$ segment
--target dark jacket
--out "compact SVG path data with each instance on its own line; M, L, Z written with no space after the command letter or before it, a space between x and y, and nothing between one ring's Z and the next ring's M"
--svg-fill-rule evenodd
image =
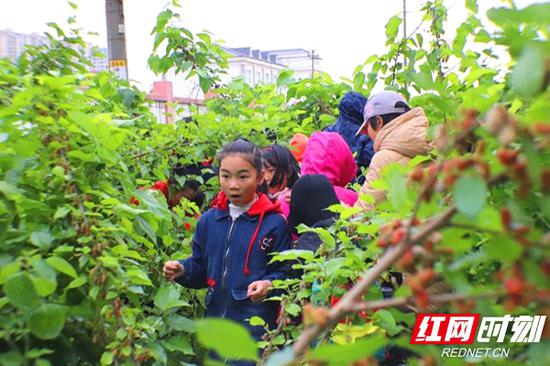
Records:
M184 267L184 274L176 280L183 286L194 288L209 288L205 299L207 316L227 318L238 322L248 327L253 336L258 340L264 332L263 327L251 327L246 320L254 316L258 316L271 326L275 326L278 304L274 301L269 301L254 303L247 297L247 289L250 283L259 280L276 280L284 277L284 270L280 262L268 264L271 258L270 253L280 252L289 248L289 235L286 220L280 213L278 204L273 204L266 195L260 193L259 198L248 211L233 221L229 214L228 199L221 191L210 209L200 217L193 240L193 253L190 258L180 261Z
M353 92L348 92L342 99L339 105L339 115L337 121L333 124L323 129L328 132L335 132L341 135L347 143L354 154L356 163L359 168L358 174L362 168L368 167L374 154L373 143L368 135L362 135L356 136L357 131L363 122L363 109L368 99L359 93Z
M309 231L301 234L300 236L294 245L294 249L303 250L307 250L316 253L322 243L322 240L316 232ZM328 228L334 223L334 219L330 218L318 222L310 227L315 228Z

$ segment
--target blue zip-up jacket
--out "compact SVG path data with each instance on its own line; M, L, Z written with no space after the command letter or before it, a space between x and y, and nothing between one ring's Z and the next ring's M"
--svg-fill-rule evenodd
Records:
M324 131L338 133L342 136L349 146L352 152L355 156L356 163L360 169L358 171L358 176L361 172L361 168L368 167L374 154L373 142L368 135L362 135L356 136L359 128L363 122L363 112L367 99L362 94L355 92L348 92L343 97L339 105L339 115L337 121L333 124L325 128Z
M207 316L228 318L246 326L255 338L259 341L265 330L259 326L251 327L246 319L259 315L271 328L275 326L279 303L274 301L252 302L247 295L248 286L254 281L263 280L274 280L284 278L284 268L279 261L270 265L271 253L280 252L288 249L290 240L286 219L281 215L278 203L273 203L265 194L260 194L257 200L248 211L233 221L229 213L228 200L224 193L220 192L210 209L200 217L193 240L193 252L191 257L180 261L184 267L184 274L175 280L183 286L193 288L209 288L205 299Z

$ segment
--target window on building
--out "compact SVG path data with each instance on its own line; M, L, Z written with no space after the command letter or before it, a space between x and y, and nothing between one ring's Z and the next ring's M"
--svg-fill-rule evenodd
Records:
M256 72L256 81L254 82L259 83L261 80L261 74L258 70L258 72Z
M247 83L251 83L252 81L252 74L251 70L246 70L246 75L245 80Z
M270 75L269 73L265 73L264 76L264 80L266 83L270 83L271 82Z

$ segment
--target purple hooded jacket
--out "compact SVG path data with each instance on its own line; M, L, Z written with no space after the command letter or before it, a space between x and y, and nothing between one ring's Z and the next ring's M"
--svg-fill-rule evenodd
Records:
M328 178L332 185L339 200L346 205L353 206L358 197L358 193L350 189L345 188L355 177L357 170L357 166L351 151L347 143L338 133L328 132L315 132L311 136L306 147L301 167L301 175L312 174L323 174Z

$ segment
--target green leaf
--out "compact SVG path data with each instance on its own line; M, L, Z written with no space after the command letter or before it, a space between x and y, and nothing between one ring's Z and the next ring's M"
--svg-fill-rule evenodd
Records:
M378 350L384 347L387 343L386 338L382 335L374 335L374 336L358 339L355 343L347 345L337 345L333 344L323 345L307 354L307 359L312 361L317 360L325 362L331 366L347 366L360 359L365 359L373 355Z
M57 286L57 282L54 278L53 280L48 278L42 277L38 277L32 276L31 279L33 283L38 295L41 297L45 297L51 295L56 290Z
M152 343L147 345L147 346L151 351L151 353L155 359L157 361L162 365L167 365L167 355L163 347L161 347L160 343Z
M56 211L54 215L54 219L57 219L65 217L71 210L70 208L65 206L60 206Z
M187 306L191 305L185 301L180 299L180 293L178 289L173 285L165 285L159 289L157 293L154 298L154 304L163 311L166 311L176 307Z
M466 0L465 3L466 8L472 12L475 13L479 12L478 11L478 7L477 0Z
M194 333L196 330L194 321L188 318L176 314L172 314L166 318L166 324L171 328L177 331L183 331L189 333Z
M50 246L54 239L53 238L48 230L45 230L41 231L37 231L32 233L30 239L31 243L39 248L43 250L47 250Z
M43 349L33 349L27 352L25 356L28 358L32 358L30 359L41 357L41 356L51 354L55 352L51 349L45 348L41 348Z
M87 277L83 276L81 276L71 281L67 287L67 289L71 289L79 287L83 285L87 282Z
M503 236L496 236L489 239L483 246L483 250L491 257L497 260L507 263L511 263L521 257L523 251L521 245L510 238Z
M277 87L285 86L289 84L291 80L293 73L293 71L288 69L285 69L280 72L277 78Z
M51 170L52 174L58 177L62 178L66 177L65 176L64 168L60 166L56 166ZM61 206L60 208L62 208Z
M51 362L49 360L45 359L37 359L34 366L52 366Z
M29 320L29 327L32 333L37 337L44 340L56 338L61 332L65 323L65 311L60 305L52 304L45 304L34 310L31 314Z
M542 51L537 47L532 46L525 49L519 59L517 64L512 73L510 80L512 89L520 95L526 98L534 96L541 90L544 80L545 66L544 64L545 60Z
M483 208L485 204L487 196L487 188L486 183L480 176L463 176L457 180L453 188L453 194L454 202L459 212L471 218L475 218L477 215Z
M197 333L197 338L200 343L208 349L216 351L221 357L234 360L237 359L257 360L257 346L245 327L233 321L224 319L214 318L201 319L196 321Z
M299 305L295 304L289 304L286 306L286 310L290 315L294 316L298 316L300 314L301 308Z
M431 160L431 157L423 155L417 155L407 163L407 167L410 168L416 167L418 165Z
M491 8L487 13L487 17L493 22L504 27L506 25L522 23L537 23L543 25L549 25L548 15L550 12L550 4L542 3L540 4L535 4L528 6L521 10L506 8Z
M424 69L419 72L413 73L411 73L408 75L410 78L416 85L420 90L430 90L434 89L434 84L432 75L431 70L427 69Z
M360 73L355 74L353 81L354 89L356 91L361 91L365 82L365 74L362 72L358 72Z
M71 277L76 278L77 277L77 273L74 268L69 262L64 259L60 257L54 256L55 257L50 257L46 259L46 262L52 267L59 272L67 275Z
M84 162L101 162L99 158L95 155L94 154L86 153L82 151L70 151L67 155L68 157L78 159Z
M391 164L384 168L384 175L387 181L389 190L388 190L391 203L395 210L405 210L411 206L411 202L408 198L407 184L407 180L401 166Z
M345 258L333 258L325 262L325 271L328 277L334 277L339 269L341 268L343 263L344 263Z
M394 16L389 19L389 20L386 25L386 34L387 42L393 42L395 39L398 33L402 20L399 16Z
M209 90L213 83L213 79L204 77L199 77L199 83L201 90L205 93Z
M9 200L15 200L19 199L22 195L21 191L16 187L4 181L0 181L0 192L4 194Z
M119 266L119 263L117 258L109 256L104 255L99 258L99 259L104 266L108 268L115 268Z
M249 319L249 321L250 325L255 326L262 326L262 328L265 324L265 322L261 317L255 316L254 316Z
M5 283L6 279L10 277L12 275L20 271L21 266L19 262L18 261L14 261L6 264L0 270L0 284L1 284Z
M373 317L376 325L378 325L387 331L390 336L393 336L399 333L403 328L403 327L397 325L395 320L391 312L384 309L376 311Z
M26 273L21 272L11 276L7 279L3 289L11 304L17 307L25 309L32 309L39 306L39 299L32 282Z
M134 268L127 271L128 276L129 276L132 283L138 285L144 285L151 286L153 285L147 274L143 271L139 269L135 268Z
M17 351L13 350L5 353L0 354L0 364L3 366L21 366L23 361L23 356Z
M295 260L300 258L305 260L308 261L312 260L314 256L314 253L308 250L304 250L292 249L291 250L287 250L279 253L273 256L273 260L276 261L282 261Z
M114 355L112 352L108 351L107 351L103 353L101 357L100 362L103 365L111 365L114 359Z
M162 343L165 347L165 348L172 352L180 352L187 355L193 355L194 353L193 349L190 342L189 338L184 336L175 336L177 337L172 337Z

